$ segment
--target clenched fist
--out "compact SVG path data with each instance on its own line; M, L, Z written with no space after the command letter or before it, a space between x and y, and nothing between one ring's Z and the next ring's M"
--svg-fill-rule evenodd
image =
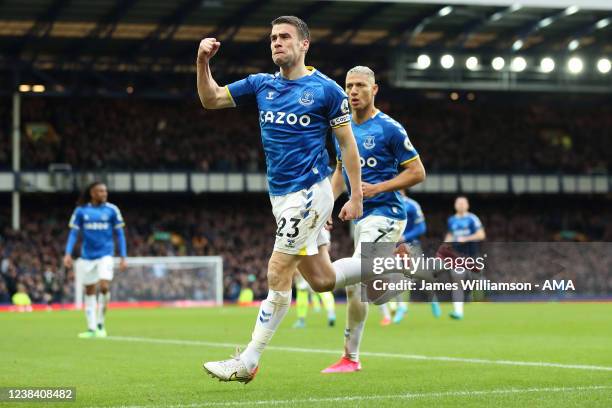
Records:
M339 218L344 221L350 220L354 220L360 218L363 214L363 205L361 197L357 198L353 196L344 205L341 210L339 214Z
M220 47L221 43L215 38L206 38L200 41L198 52L198 62L207 62L216 54Z

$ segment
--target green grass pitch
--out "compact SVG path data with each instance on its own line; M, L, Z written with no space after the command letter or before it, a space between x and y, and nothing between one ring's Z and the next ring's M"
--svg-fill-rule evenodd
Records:
M509 407L612 407L612 304L539 303L535 304L466 304L466 320L433 319L427 305L411 305L406 319L399 325L380 327L378 310L372 305L362 347L363 372L349 374L323 375L319 371L339 358L342 347L345 307L338 305L338 325L334 328L327 327L324 314L309 313L306 329L291 329L296 313L292 307L262 359L257 377L249 384L221 383L205 375L201 367L202 361L227 358L233 351L231 344L245 344L249 337L258 309L234 307L191 309L110 310L107 319L109 339L77 339L76 334L84 328L83 312L0 313L0 387L72 386L77 388L77 402L53 403L52 407L249 407L253 406L328 407ZM44 403L5 403L0 406L41 407ZM450 306L442 305L447 314Z

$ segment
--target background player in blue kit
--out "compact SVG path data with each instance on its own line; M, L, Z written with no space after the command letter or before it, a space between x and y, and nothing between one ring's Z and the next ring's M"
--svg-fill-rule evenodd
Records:
M406 225L406 213L403 200L399 190L418 184L425 179L425 170L416 150L412 145L404 128L396 121L375 107L374 100L378 90L374 73L369 67L357 66L347 72L345 88L349 97L353 115L351 123L359 151L363 182L355 188L351 188L354 184L347 174L343 159L343 151L337 143L336 148L338 162L332 178L332 183L335 197L339 196L343 190L343 177L351 195L362 190L364 199L364 215L355 221L354 241L355 249L353 257L359 259L361 255L361 242L398 242ZM361 301L361 284L347 286L347 322L345 330L345 349L342 357L338 362L325 369L323 373L355 372L361 369L359 358L359 350L368 311L368 304Z
M82 338L97 337L103 337L107 335L105 327L105 315L110 296L110 283L113 278L113 257L115 248L113 232L116 232L121 260L120 265L120 270L125 271L127 251L124 230L125 225L119 207L107 202L108 193L106 185L100 182L93 182L84 190L69 222L70 231L65 251L64 264L69 269L73 264L72 253L80 232L82 236L81 256L75 263L75 273L80 276L85 287L85 311L88 330L78 335ZM96 301L96 284L100 290Z
M403 191L402 192L406 211L407 221L406 227L402 235L402 241L410 245L412 256L420 256L423 252L420 239L427 232L425 216L419 203L415 200L405 195ZM441 311L439 303L436 298L434 293L427 293L428 299L431 303L432 314L437 318L441 315ZM393 319L393 323L399 323L403 318L407 310L407 303L400 303Z
M290 307L292 279L297 268L315 291L324 292L344 287L361 281L360 259L345 258L331 263L326 247L330 239L323 229L333 210L334 195L329 181L328 156L325 146L325 140L330 127L334 129L345 163L348 177L353 185L361 185L359 155L350 124L350 112L346 95L341 87L314 68L305 66L304 60L310 45L310 35L307 25L298 17L284 16L273 20L270 43L273 62L281 68L277 74L256 74L221 88L212 77L209 62L221 45L215 38L206 38L200 42L197 61L197 79L198 93L205 109L227 108L254 101L258 106L262 142L266 159L268 183L271 203L277 226L275 246L268 265L268 296L261 304L251 341L245 350L231 359L204 363L204 368L210 375L223 381L237 381L247 383L252 380L257 372L260 357ZM340 218L344 220L360 218L363 211L362 196L360 188L341 209Z
M463 196L456 197L454 205L456 213L447 220L447 232L445 238L445 242L452 242L455 249L460 253L467 256L474 257L478 256L479 247L479 243L485 240L486 236L484 228L479 218L474 214L469 211L469 203L467 197ZM452 291L453 311L450 315L451 318L459 320L463 318L464 312L463 308L464 296L463 290L461 289ZM455 281L464 277L454 276Z

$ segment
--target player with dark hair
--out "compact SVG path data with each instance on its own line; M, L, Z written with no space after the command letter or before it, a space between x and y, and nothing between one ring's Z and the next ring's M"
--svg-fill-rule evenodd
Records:
M343 157L347 175L352 185L361 185L359 154L350 124L351 117L346 94L338 84L314 68L305 66L305 58L310 46L310 34L306 23L294 16L282 16L271 22L270 47L273 62L281 69L275 74L258 73L221 88L213 78L209 63L222 44L214 38L205 38L200 42L197 60L197 85L200 99L205 109L228 108L254 101L258 106L261 137L266 159L269 193L277 228L274 249L268 264L268 296L261 304L251 340L245 350L231 359L205 363L204 368L210 375L223 381L237 381L247 383L256 375L261 355L290 308L292 280L297 268L315 292L326 292L359 282L361 278L361 263L359 259L346 258L331 262L327 248L330 239L324 232L324 227L333 210L334 196L328 176L331 172L328 168L329 158L324 144L330 127L334 130ZM357 189L338 214L342 220L360 219L363 209L361 189Z
M107 202L108 193L106 185L101 182L93 182L85 188L80 197L69 223L70 231L65 251L64 262L65 267L69 268L73 266L72 253L80 232L82 235L81 257L74 263L75 271L82 279L85 289L85 311L88 330L78 335L82 338L106 337L107 333L105 327L105 314L110 298L110 283L113 278L113 257L115 249L113 232L116 232L119 246L119 253L121 257L120 270L125 271L127 251L124 230L125 225L119 207ZM100 292L96 300L96 285Z

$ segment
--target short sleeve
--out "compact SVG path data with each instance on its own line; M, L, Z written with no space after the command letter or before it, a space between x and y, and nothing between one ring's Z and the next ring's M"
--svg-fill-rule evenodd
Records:
M326 108L330 126L336 128L350 124L351 118L347 95L338 84L331 80L330 79L329 84L325 89L327 104Z
M258 75L249 75L249 76L241 80L232 83L226 86L228 94L236 106L243 105L248 103L254 101L257 90L258 79Z
M80 211L80 207L76 207L69 221L69 227L72 229L81 229L83 221L82 212Z
M451 217L449 217L447 221L447 228L448 232L453 232L453 224L452 222L453 218Z
M390 145L391 149L395 157L400 165L404 165L417 158L418 157L418 153L410 141L407 133L401 124L394 121L389 123Z

